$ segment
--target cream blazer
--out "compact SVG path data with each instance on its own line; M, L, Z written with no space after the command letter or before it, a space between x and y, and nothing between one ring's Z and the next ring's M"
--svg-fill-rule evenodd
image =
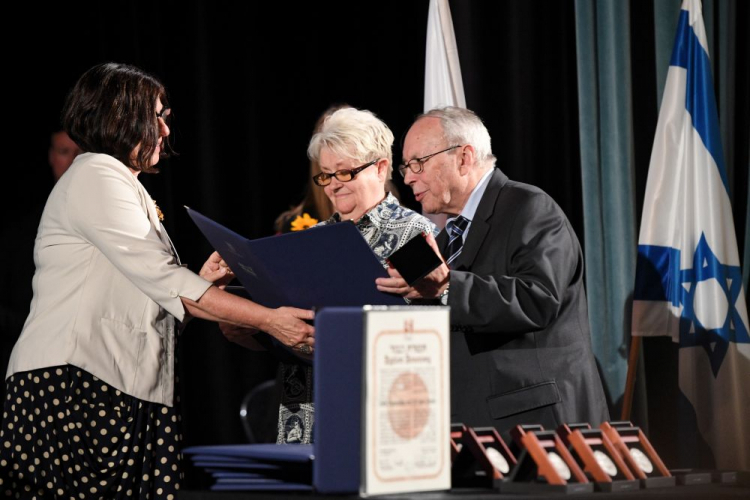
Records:
M36 269L32 284L33 294L29 315L11 357L6 377L19 372L67 364L79 367L125 393L143 400L172 406L174 389L174 351L175 319L183 321L185 312L180 296L197 301L211 284L179 264L166 231L159 221L153 200L133 173L122 163L109 155L86 153L77 157L69 169L56 184L45 206L35 242L34 255Z

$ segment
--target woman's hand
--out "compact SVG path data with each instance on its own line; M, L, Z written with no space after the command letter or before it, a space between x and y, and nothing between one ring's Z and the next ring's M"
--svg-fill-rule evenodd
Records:
M221 289L224 289L226 285L234 279L234 274L226 263L217 252L213 252L209 257L202 267L199 274L201 277L213 283Z
M294 347L302 344L312 348L314 345L314 327L304 321L314 319L314 311L288 307L281 307L277 309L272 309L268 318L263 328L263 330L277 339L285 345L289 347Z
M302 352L310 351L314 343L314 327L304 322L314 319L314 311L287 307L283 307L276 309L271 309L211 286L206 291L197 301L184 297L180 297L187 312L194 316L212 321L235 325L237 329L226 327L222 330L230 341L244 344L244 337L251 335L250 331L255 329L268 333L286 346L291 347L295 346L303 347Z

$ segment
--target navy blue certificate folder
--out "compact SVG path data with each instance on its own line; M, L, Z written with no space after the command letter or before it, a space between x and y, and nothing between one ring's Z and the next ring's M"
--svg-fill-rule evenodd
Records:
M313 483L319 492L332 494L357 493L361 484L362 399L362 374L364 339L363 308L327 308L316 314L316 329L319 334L316 339L314 388L315 408L315 466L313 470Z
M184 449L182 453L204 457L225 457L234 462L238 461L243 462L280 463L287 464L291 463L304 464L310 464L314 457L312 445L279 446L274 444L231 444L225 445L194 446Z
M228 264L253 301L268 307L290 306L308 309L336 306L389 305L404 305L404 300L400 297L378 291L375 285L376 277L387 277L387 273L353 223L347 222L312 228L302 231L264 238L249 240L186 206L189 215L214 248Z
M314 457L312 445L299 445L281 446L274 444L246 444L237 445L194 446L182 450L187 455L191 455L195 466L205 468L213 477L215 481L210 489L231 491L254 490L287 491L312 491L312 469Z

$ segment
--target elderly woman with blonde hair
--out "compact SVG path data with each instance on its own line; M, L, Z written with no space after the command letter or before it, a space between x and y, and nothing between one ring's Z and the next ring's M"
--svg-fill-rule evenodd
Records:
M388 267L387 259L411 239L424 234L437 235L437 229L429 219L401 205L395 196L385 189L392 176L392 146L395 138L389 128L370 111L346 107L337 110L326 117L321 126L316 128L308 147L308 157L321 171L311 177L317 189L321 189L332 204L334 212L332 216L317 225L327 225L345 221L352 221L384 267ZM309 364L289 358L281 361L279 371L281 389L277 441L278 445L312 443L314 418L312 368ZM222 324L221 329L229 340L251 349L264 349L244 328Z
M423 233L436 234L436 228L429 219L399 204L398 200L385 187L392 175L392 148L394 137L390 129L370 111L344 107L328 116L319 130L313 135L308 148L308 157L320 166L321 172L313 177L315 185L324 191L334 208L334 215L320 224L325 225L347 220L353 221L383 266L387 267L386 260L409 240ZM314 414L312 387L312 367L303 364L282 363L280 369L282 392L278 426L277 443L311 443Z

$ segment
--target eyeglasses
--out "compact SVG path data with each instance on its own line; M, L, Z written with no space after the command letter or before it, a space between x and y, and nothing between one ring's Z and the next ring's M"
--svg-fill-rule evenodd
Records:
M331 174L323 172L312 177L312 178L316 185L321 186L325 186L329 185L334 177L341 182L350 182L363 170L377 163L381 159L376 159L366 164L353 169L345 169L339 170Z
M402 177L405 177L407 168L413 173L416 174L423 172L424 168L424 164L430 159L438 154L442 153L461 147L460 145L454 145L443 150L418 158L413 159L399 166L398 169Z
M164 107L163 107L161 111L157 113L156 114L157 119L161 119L165 124L169 125L169 123L171 115L171 108L166 106Z

